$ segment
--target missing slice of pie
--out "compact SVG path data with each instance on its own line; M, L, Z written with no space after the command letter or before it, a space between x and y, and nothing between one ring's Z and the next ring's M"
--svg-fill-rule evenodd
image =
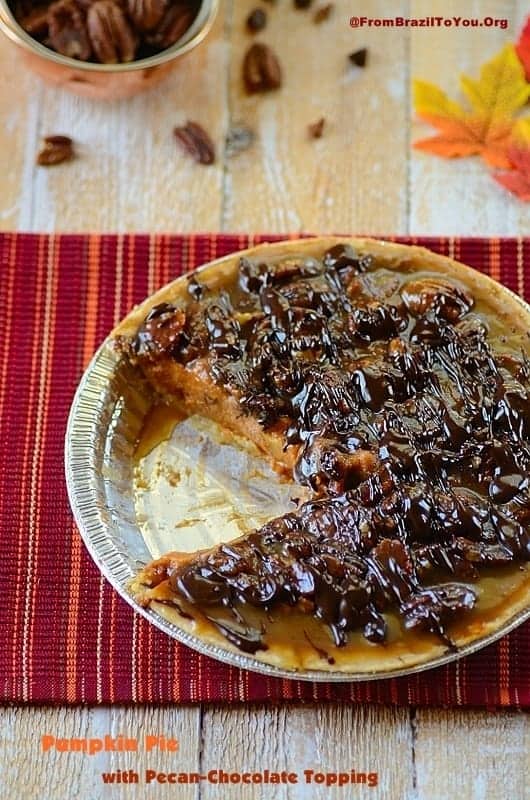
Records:
M115 333L117 345L165 402L188 414L201 414L251 442L281 475L306 487L312 499L232 542L194 553L172 552L142 569L131 585L136 598L203 639L288 669L376 672L423 663L447 650L487 635L530 604L530 404L529 315L521 303L493 281L452 260L419 248L370 240L326 238L265 245L225 259L171 284L136 309Z

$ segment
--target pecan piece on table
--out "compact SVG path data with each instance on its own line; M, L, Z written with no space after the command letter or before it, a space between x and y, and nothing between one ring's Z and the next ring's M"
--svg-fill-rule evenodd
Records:
M367 65L368 52L367 48L363 48L353 52L349 54L348 58L352 64L359 67L363 68Z
M126 0L126 7L129 16L138 31L143 32L148 32L153 30L161 21L168 8L169 0Z
M252 33L258 32L262 30L266 27L267 19L266 12L260 8L256 8L250 12L246 20L246 26L248 30Z
M126 63L134 60L138 43L138 38L129 23L122 8L113 0L97 0L89 8L87 14L87 23L88 31L94 52L101 63L112 64L122 62Z
M255 135L254 131L244 124L238 124L230 128L226 136L225 143L225 153L228 158L232 158L252 146L255 139Z
M37 164L41 166L52 166L73 159L75 155L72 138L62 135L51 135L43 138L43 145L37 156Z
M311 138L317 139L322 137L324 131L325 123L325 119L326 118L322 117L315 122L308 125L308 133Z
M320 24L329 18L334 8L334 3L329 3L323 6L322 6L316 10L314 15L313 20L315 24Z
M214 163L215 159L215 147L208 133L197 123L188 120L184 126L175 127L174 134L177 141L185 152L191 156L196 162L207 165Z
M59 53L65 56L83 61L88 61L92 54L92 50L87 29L85 15L78 5L72 0L59 0L50 5L48 11L49 40L52 47Z
M164 50L177 42L191 26L196 15L194 9L188 3L171 3L167 9L156 29L146 37L146 41L151 45Z
M248 93L256 93L263 92L279 88L282 83L282 77L280 64L273 50L267 45L260 43L255 43L248 50L244 58L243 65L243 79Z

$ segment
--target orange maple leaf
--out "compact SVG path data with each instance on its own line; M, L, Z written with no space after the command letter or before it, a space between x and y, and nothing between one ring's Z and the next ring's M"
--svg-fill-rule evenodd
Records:
M527 19L516 45L516 52L525 71L525 76L527 81L530 82L530 15Z
M509 169L511 164L506 153L516 121L514 116L525 104L530 96L530 85L526 82L523 67L512 45L507 45L493 58L483 65L479 79L474 80L465 75L461 77L461 86L469 101L470 109L463 108L460 104L452 100L440 89L432 84L421 81L414 81L414 103L418 116L438 130L438 135L422 139L414 143L415 148L447 158L460 157L470 155L480 155L489 165L503 169Z
M510 172L495 173L493 176L496 181L510 192L525 202L530 202L530 148L514 144L508 149L507 153L513 168Z

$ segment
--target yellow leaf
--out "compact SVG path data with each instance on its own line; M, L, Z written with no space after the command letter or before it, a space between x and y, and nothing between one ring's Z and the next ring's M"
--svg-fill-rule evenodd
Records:
M525 104L530 96L530 85L526 82L524 69L513 45L508 44L493 58L484 64L481 70L480 78L476 81L464 74L461 78L461 86L476 113L492 119L504 116L511 116Z
M530 117L525 117L518 120L515 125L513 129L513 140L519 143L530 144Z
M425 115L447 117L460 117L464 115L464 111L459 104L452 100L440 89L435 85L431 83L419 80L413 80L413 100L415 108L418 114Z
M478 81L462 75L461 84L470 104L470 108L464 108L434 84L422 81L414 81L413 86L414 105L419 116L438 131L437 135L415 142L414 146L418 149L448 158L479 154L489 165L510 169L510 162L506 152L516 132L518 136L530 139L530 123L516 120L514 116L530 98L530 85L526 82L523 68L512 45L507 45L493 58L483 65Z

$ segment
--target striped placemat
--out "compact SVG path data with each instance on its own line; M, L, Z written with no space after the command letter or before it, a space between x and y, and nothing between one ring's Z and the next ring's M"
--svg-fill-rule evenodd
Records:
M530 707L530 625L524 625L491 647L449 666L407 678L352 684L312 684L268 678L238 670L201 656L170 639L133 611L101 576L86 551L71 517L64 483L63 442L67 417L75 388L93 352L114 325L137 302L180 273L252 243L281 237L227 235L223 234L131 236L1 234L0 241L0 527L2 553L0 623L0 699L6 702L92 703L299 700L314 702L328 700L425 705ZM401 238L449 255L484 271L530 300L530 239Z

